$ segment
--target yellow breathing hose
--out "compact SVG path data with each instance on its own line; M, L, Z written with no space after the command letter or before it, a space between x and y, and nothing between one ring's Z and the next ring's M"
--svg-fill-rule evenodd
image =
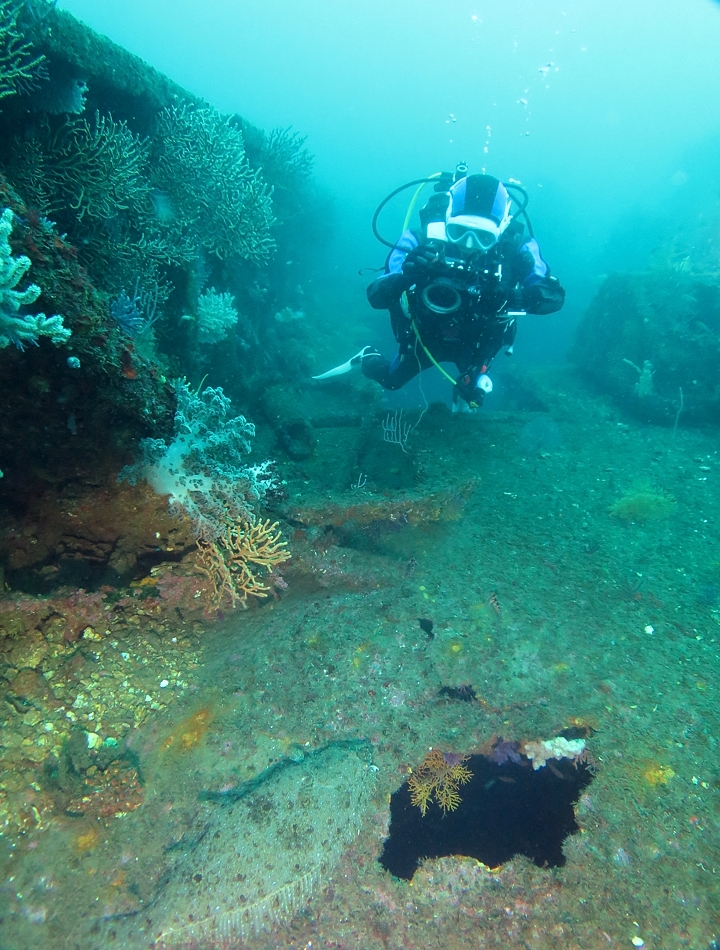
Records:
M417 340L423 350L432 363L449 382L453 385L457 385L457 381L445 371L439 363L435 359L431 353L424 344L421 338L414 320L411 320L411 325Z
M424 344L421 338L414 320L411 317L411 325L417 341L428 358L432 363L440 372L453 385L457 385L457 381L450 376L441 366L436 360ZM409 223L421 192L427 182L423 182L416 189L409 204L403 225L402 233L408 229ZM428 180L440 177L442 173L438 172L428 176ZM409 312L406 293L404 293L405 308L406 312Z
M418 199L425 185L431 180L440 177L442 173L438 172L428 176L427 180L419 185L414 192L408 207L403 226L402 232L407 230L413 212Z

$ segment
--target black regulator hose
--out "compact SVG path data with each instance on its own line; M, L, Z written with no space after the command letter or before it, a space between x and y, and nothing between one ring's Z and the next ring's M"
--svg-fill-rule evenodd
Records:
M391 242L382 237L377 228L377 222L380 214L387 204L398 194L411 187L433 182L437 184L443 181L436 176L410 181L396 188L385 197L377 207L373 216L371 225L373 234L380 243L392 249L397 248L397 242ZM530 237L534 239L534 233L531 222L526 210L529 202L528 192L520 185L514 182L503 182L504 187L509 190L515 189L523 196L521 201L514 195L510 195L518 205L518 209L512 218L523 217L526 223ZM452 182L452 177L445 172L447 178Z
M419 185L438 181L437 177L419 179L408 182L397 188L387 195L378 206L372 218L372 230L374 235L379 242L388 247L394 249L397 247L397 242L391 242L384 239L380 234L377 228L377 221L381 212L388 203L397 195L408 188Z
M523 200L519 202L518 198L511 194L511 196L518 205L518 209L512 218L523 217L527 226L530 238L534 238L534 233L531 222L526 210L529 202L529 194L522 186L514 182L503 182L504 187L509 191L513 189L521 193Z

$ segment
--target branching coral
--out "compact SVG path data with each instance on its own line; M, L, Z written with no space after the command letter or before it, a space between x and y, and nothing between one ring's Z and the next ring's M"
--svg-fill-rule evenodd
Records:
M148 146L121 121L96 113L92 121L82 118L67 122L55 133L47 123L42 123L34 137L15 145L9 173L26 200L32 202L44 213L52 214L72 212L74 221L84 224L86 229L103 225L129 210L136 218L149 208L149 186L145 173Z
M142 218L138 219L126 212L120 217L114 219L109 228L86 218L83 227L72 227L72 233L81 246L82 257L92 271L94 279L110 294L118 296L139 278L142 287L158 287L158 303L161 307L170 297L173 287L166 274L164 266L168 263L181 263L183 259L174 247L155 234L140 233L139 228L145 228L148 222Z
M312 154L305 148L306 137L289 129L275 128L265 138L258 157L259 164L266 180L273 183L273 187L282 192L287 192L285 204L293 196L303 191L312 176L314 161Z
M25 39L19 20L24 4L21 0L0 0L0 99L34 88L38 73L44 62L45 57L34 52L32 44Z
M259 173L251 170L246 158L242 132L212 108L182 106L165 109L160 113L153 139L154 175L153 184L159 194L166 196L172 209L178 240L189 240L223 259L236 254L245 259L260 262L266 260L275 248L270 229L274 222L271 206L270 191Z
M271 588L264 582L261 571L269 572L290 557L276 523L258 521L251 507L277 484L268 462L253 466L243 465L243 457L249 450L255 427L243 417L229 415L230 402L220 389L207 389L201 393L194 392L182 381L177 387L176 438L168 445L162 440L145 439L141 444L143 459L119 474L133 482L142 476L159 494L168 494L173 508L189 517L196 535L200 568L211 581L210 601L215 608L228 598L234 607L239 603L246 607L248 596L266 597Z
M34 303L40 295L40 288L34 284L30 284L23 290L16 290L17 286L29 270L31 263L28 257L23 256L13 257L9 239L13 225L13 212L9 209L5 209L0 218L0 348L5 348L11 343L21 349L28 343L36 344L39 337L48 336L55 345L66 342L71 335L71 331L64 327L62 317L58 315L47 317L43 313L32 315L20 315L19 311L21 307Z
M147 159L147 144L129 129L125 121L116 122L112 117L96 113L92 124L83 118L67 123L53 140L49 149L49 181L59 200L67 201L79 221L85 216L105 221L131 209L141 209L148 197L149 189L144 172Z
M213 109L184 106L164 109L157 118L151 147L124 122L104 113L70 119L61 125L45 117L30 135L17 137L8 153L7 173L28 205L53 218L70 234L95 282L115 295L139 276L144 285L158 284L162 300L166 265L188 266L205 250L222 259L236 256L261 264L274 250L271 192L260 171L251 169L245 157L242 132ZM85 90L80 80L69 80L76 93Z
M58 221L80 250L82 262L91 270L94 281L110 293L117 294L131 285L138 276L146 287L158 284L160 304L168 297L168 283L162 274L165 264L180 264L193 258L195 250L164 228L153 208L153 196L149 180L147 142L134 133L125 122L97 113L91 118L78 118L64 123L59 129L46 119L39 123L32 137L15 139L7 166L7 174L29 205Z
M462 801L457 786L467 783L472 777L472 772L463 764L470 757L454 753L444 753L436 749L431 749L411 776L408 781L412 804L420 808L423 818L427 811L429 803L433 798L444 812L455 810Z
M158 310L159 288L156 281L151 291L144 290L140 285L140 278L136 279L132 298L128 296L123 289L116 300L110 303L110 314L123 331L130 336L136 338L147 333L162 315Z
M198 540L199 565L212 584L211 599L213 607L219 607L227 595L231 601L234 608L238 603L247 608L247 596L266 597L270 589L257 574L258 569L264 569L269 572L278 565L288 560L290 556L276 522L272 524L267 520L263 522L246 521L242 522L227 522L225 530L215 541Z

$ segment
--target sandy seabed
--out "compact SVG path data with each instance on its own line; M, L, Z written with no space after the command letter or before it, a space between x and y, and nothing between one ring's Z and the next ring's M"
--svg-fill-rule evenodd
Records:
M533 414L491 412L460 418L429 412L407 442L420 484L392 492L368 481L329 496L310 478L290 480L285 532L294 556L280 590L258 609L202 613L202 577L181 564L156 570L144 586L86 604L88 634L71 643L55 635L48 618L4 641L6 691L0 802L5 829L0 856L0 940L4 950L152 946L151 938L126 938L114 920L161 913L163 889L198 842L203 820L228 795L282 762L300 762L317 749L362 739L372 790L358 798L358 833L330 865L317 858L310 886L256 932L162 942L158 945L269 948L592 948L644 946L650 950L707 949L720 929L718 705L720 614L720 464L714 432L639 426L568 385L549 406L562 442L526 451L521 435ZM389 799L431 747L470 754L494 739L548 739L569 728L584 729L595 778L575 806L580 831L565 840L565 866L541 869L522 856L494 869L462 856L427 861L409 882L394 878L377 862L389 827ZM624 516L616 503L643 491L666 499L644 522ZM438 691L471 683L476 697L466 702ZM27 597L16 601L12 616L38 610ZM263 798L262 785L253 791L257 821ZM277 847L304 848L277 836Z

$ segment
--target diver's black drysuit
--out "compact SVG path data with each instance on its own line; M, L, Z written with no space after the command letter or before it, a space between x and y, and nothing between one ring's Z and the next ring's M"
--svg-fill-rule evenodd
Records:
M421 232L406 231L388 257L384 273L367 288L368 299L373 309L388 309L399 351L391 362L378 355L368 355L361 362L363 374L389 390L399 389L421 371L433 365L426 349L437 362L454 362L460 374L454 392L454 400L459 396L472 405L481 405L484 393L476 387L479 376L486 372L501 346L512 346L516 332L516 313L522 311L543 316L560 310L564 303L565 291L556 278L552 277L535 238L524 239L524 226L518 221L511 223L494 247L488 252L467 252L446 241L428 238Z

